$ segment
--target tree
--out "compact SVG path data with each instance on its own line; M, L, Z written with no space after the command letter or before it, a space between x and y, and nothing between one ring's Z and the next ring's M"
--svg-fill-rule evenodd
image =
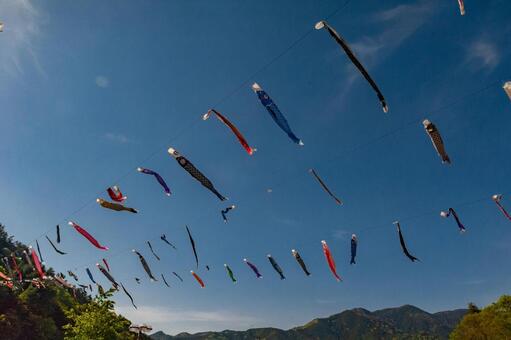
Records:
M469 312L462 320L451 334L449 339L456 340L461 339L465 340L489 339L511 339L511 296L504 295L496 302L480 310L474 305L469 305Z

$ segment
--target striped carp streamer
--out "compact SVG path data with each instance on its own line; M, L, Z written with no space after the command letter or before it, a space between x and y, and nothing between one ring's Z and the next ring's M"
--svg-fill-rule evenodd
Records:
M100 245L98 241L84 229L73 221L69 221L68 224L73 227L74 227L76 231L80 233L83 236L93 245L97 248L103 250L108 250L108 247Z
M232 282L235 283L237 282L237 279L235 277L233 272L230 267L226 264L224 264L224 268L225 267L228 274Z
M407 257L413 262L417 261L421 261L419 259L410 254L406 246L404 239L399 222L400 221L396 221L392 223L395 224L397 228L398 233L401 247L404 254Z
M120 283L120 285L126 295L127 295L131 302L134 308L137 309L137 307L134 302L134 300L130 293L128 292L122 283Z
M115 211L127 211L133 213L137 213L139 212L135 209L130 207L127 207L121 204L117 203L109 202L103 199L99 198L96 199L97 202L101 207Z
M185 226L189 237L190 242L192 247L196 262L196 268L198 268L199 261L198 256L196 249L195 241L194 240L188 227L189 226Z
M58 254L65 255L66 253L58 249L54 244L49 237L45 235L46 238L53 248Z
M61 226L57 225L56 226L57 243L60 243L61 239L60 232L60 227Z
M445 147L441 136L436 126L427 119L423 120L423 125L432 142L435 149L442 160L442 163L446 163L450 164L451 163L450 159L445 150Z
M101 272L112 284L115 289L118 290L119 285L113 277L101 264L97 263L96 264L97 267Z
M201 172L186 158L182 155L176 150L171 147L168 149L168 153L175 158L179 165L184 169L194 178L198 181L205 187L208 189L214 194L222 201L226 200L226 198L218 192L211 181Z
M324 254L327 261L329 267L332 273L336 279L338 281L342 281L341 277L337 274L336 269L335 261L334 260L330 250L326 242L327 241L322 240L321 242Z
M73 289L74 289L74 286L67 281L62 277L59 275L55 275L53 278L54 280L62 286L66 288Z
M107 270L110 271L110 268L108 263L104 257L102 260L105 265Z
M316 179L324 190L325 191L335 200L338 205L342 205L342 201L333 194L323 181L318 175L314 169L309 169L309 171Z
M177 249L173 244L168 241L168 239L167 239L165 234L162 234L160 238L163 241L170 246L175 249Z
M5 268L8 272L9 275L12 276L13 272L9 262L9 259L7 257L3 257L2 260L3 263Z
M511 81L509 81L507 82L503 85L503 88L505 92L508 96L511 101Z
M140 284L141 282L140 278L136 277L134 278L137 284Z
M251 269L255 274L257 278L262 278L262 276L259 271L257 267L246 259L245 257L243 260Z
M325 21L321 21L315 24L315 30L320 30L325 27L328 32L340 46L350 60L363 76L372 88L376 93L381 105L384 112L387 113L389 109L388 108L386 101L383 95L378 86L358 59L345 40Z
M235 205L231 205L231 206L224 208L226 209L221 210L221 214L225 224L226 222L227 224L227 213L231 210L235 209L236 207Z
M211 113L214 113L218 119L228 127L230 128L230 129L237 138L239 142L243 147L249 155L252 155L257 149L250 147L248 143L244 137L234 124L233 124L224 116L219 112L214 109L210 109L207 113L203 115L202 120L206 120L210 117Z
M182 283L183 281L183 280L176 272L172 272L174 276L175 275Z
M112 186L107 189L107 192L109 196L113 201L121 203L125 200L127 199L127 197L123 195L118 186Z
M91 272L89 268L86 268L86 272L90 280L95 284L97 284L97 283L93 277Z
M252 84L252 90L256 93L261 103L267 110L270 115L274 121L288 136L293 142L301 146L305 145L304 144L301 139L296 136L293 132L287 120L278 107L264 90L256 83Z
M447 218L452 215L454 218L456 222L460 232L463 233L467 230L461 222L457 214L453 208L449 208L448 211L441 211L440 214L441 217Z
M141 263L145 271L151 280L152 282L157 281L157 280L153 275L149 266L143 255L134 249L131 251L133 252L138 256Z
M147 241L148 247L149 245L150 250L154 256L158 261L160 261L160 257L155 253L151 244L150 241Z
M311 274L308 270L305 263L299 253L294 249L292 249L291 252L293 256L296 260L302 269L304 273L308 276L312 275Z
M41 263L39 260L39 258L33 248L30 245L29 250L31 252L32 260L37 271L40 277L40 278L44 280L46 276L42 268Z
M79 280L76 274L69 270L67 272L69 276L71 276L75 281L79 281Z
M358 241L357 236L354 234L352 234L351 241L351 257L350 264L356 264L355 257L356 259Z
M508 220L511 220L511 216L509 214L500 202L502 200L503 196L502 194L496 194L492 196L492 200L496 203L499 209L504 215Z
M163 188L164 190L166 195L169 196L171 195L171 191L170 190L163 178L156 172L152 170L144 168L139 167L138 169L137 167L137 171L142 173L154 176L158 182Z
M20 282L23 281L23 276L21 271L17 263L15 254L13 253L11 253L11 258L13 266L18 275L18 279Z
M42 256L42 255L38 241L37 239L36 241L36 245L38 254L41 262L44 262L44 260Z
M281 280L284 280L285 278L285 277L281 268L276 261L271 255L272 254L268 254L267 256L270 263L274 269L279 275Z
M464 1L462 0L458 0L459 7L460 11L460 13L463 17L465 14L465 10Z
M162 273L161 275L162 280L163 278L163 283L165 283L165 286L170 287L169 283L168 283L166 279L165 281L165 275L164 277Z
M23 255L24 253L25 260L29 266L33 268L33 264L27 251L25 250L23 250Z
M202 287L200 288L205 288L205 285L202 279L192 270L190 271L193 276L199 284Z

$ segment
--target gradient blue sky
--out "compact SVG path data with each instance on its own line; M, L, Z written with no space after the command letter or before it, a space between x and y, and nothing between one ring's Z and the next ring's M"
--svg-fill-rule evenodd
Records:
M258 82L274 99L306 146L296 147L272 121L247 84L239 85L340 5L340 1L29 1L1 0L0 13L6 28L0 36L0 100L2 104L0 132L0 220L16 238L27 243L61 223L65 256L57 256L42 237L40 241L46 263L60 271L74 269L84 283L88 281L84 269L88 265L101 282L107 283L93 265L104 256L109 260L114 276L131 290L140 308L135 312L122 292L116 295L119 310L135 322L146 322L169 333L271 326L287 328L352 307L379 308L411 303L429 311L464 307L469 300L483 305L508 292L511 227L490 199L493 193L510 193L503 203L511 207L509 126L511 122L511 104L500 86L510 74L511 4L507 1L466 1L467 16L461 18L456 1L353 1L329 21L348 41L383 90L391 110L384 115L372 90L325 31L314 31L282 57L249 80ZM165 151L172 145L196 164L238 208L230 214L230 223L224 224L218 211L226 206L187 175ZM141 210L137 216L100 209L93 200L115 183L129 196L127 204ZM201 114L220 101L216 108L230 118L259 151L250 158L226 128L218 120L201 121ZM442 132L453 166L442 165L421 125L425 117L434 122ZM188 272L195 264L183 225L188 224L196 239L206 289L200 289ZM164 273L172 287L148 281L131 247L143 252L156 274ZM96 249L64 223L71 217L111 249L105 253ZM345 282L336 283L326 266L319 242L328 241ZM137 165L154 169L164 176L174 194L168 199L153 179L135 172ZM322 190L306 170L312 166L346 203L340 208ZM413 264L402 255L393 221L400 218L409 249L423 261ZM453 220L441 219L439 211L453 206L469 230L461 236ZM349 235L359 234L358 265L349 267ZM291 248L298 249L314 274L306 279L290 253ZM281 282L265 257L270 252L282 266L288 279ZM258 281L241 260L246 257L259 266L264 278ZM240 283L232 285L222 265L229 262ZM158 240L162 231L178 246L176 252ZM151 240L162 261L155 261L144 241ZM186 281L181 284L170 272L178 271ZM136 285L133 276L143 277L143 285ZM466 96L491 84L485 91Z

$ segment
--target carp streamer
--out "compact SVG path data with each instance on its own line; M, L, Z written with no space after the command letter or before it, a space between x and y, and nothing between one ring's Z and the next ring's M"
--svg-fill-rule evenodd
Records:
M133 297L131 295L126 289L121 282L120 285L126 295L127 295L131 302L134 308L137 309L137 306L135 305Z
M367 71L358 59L345 40L325 21L320 21L315 25L315 29L319 30L325 27L328 32L340 46L354 65L359 71L370 85L376 93L379 100L381 104L383 110L386 114L388 111L388 107L385 99L382 93L375 82L371 77Z
M30 245L29 249L31 253L33 263L41 279L45 280L45 273L44 273L42 268L41 263L39 260L39 258L33 248Z
M151 244L150 241L147 241L148 247L149 245L150 250L157 260L160 261L160 257L155 253Z
M170 246L175 249L177 249L173 244L168 241L168 239L167 239L165 234L162 234L160 238L163 241Z
M196 262L196 268L198 268L199 261L197 253L196 248L195 242L188 227L189 226L185 226L189 237L190 242L192 247Z
M251 148L248 143L244 137L234 124L233 124L224 116L219 112L214 109L210 109L207 113L202 116L203 120L207 120L210 117L211 113L214 113L218 119L228 127L230 128L230 129L235 135L240 143L249 155L252 155L256 150L255 148Z
M199 284L202 287L200 288L205 288L205 285L202 279L192 270L190 271L193 276Z
M25 259L28 265L33 268L33 265L29 255L26 250L23 250L23 253L25 257Z
M60 227L61 226L57 225L56 226L57 243L60 243L61 239L60 232Z
M169 196L171 195L171 191L170 190L163 178L156 172L152 170L144 168L139 167L138 169L137 167L137 171L142 173L154 176L158 182L163 188L164 190L166 195Z
M299 253L294 249L292 249L291 252L293 256L296 260L302 269L304 273L308 276L312 275L311 274L308 270L305 263Z
M175 158L179 165L184 169L194 178L198 181L205 187L211 191L214 194L222 201L227 199L217 191L214 186L212 182L201 172L186 158L179 153L178 151L171 147L168 149L168 153Z
M335 200L337 204L342 205L342 201L335 196L326 185L323 181L318 175L315 171L314 169L309 169L309 171L316 179L324 190Z
M79 281L79 280L76 274L69 270L67 272L69 276L71 276L75 281Z
M16 258L14 253L11 253L11 257L13 266L18 275L18 279L20 282L24 280L23 279L22 273L17 263Z
M503 88L505 92L511 101L511 81L506 82L503 86Z
M252 90L256 93L261 103L267 110L270 115L274 121L288 136L293 142L301 146L305 145L293 132L287 120L278 107L264 90L255 82L252 86Z
M226 264L224 264L224 268L225 267L228 274L233 283L236 283L237 281L237 279L235 277L233 272L230 267Z
M110 271L110 268L108 263L104 257L102 260L105 265L107 270Z
M268 254L267 256L270 263L274 269L279 275L281 280L284 280L285 278L285 277L281 268L276 261L271 255L272 254Z
M235 205L231 205L231 206L224 208L226 209L221 210L221 214L223 219L226 224L227 222L227 213L231 210L235 209L236 206Z
M65 255L66 253L58 249L54 244L49 237L45 235L46 238L53 248L58 254Z
M96 264L97 268L101 271L104 276L110 281L115 289L118 290L119 285L113 277L101 264L97 263Z
M127 199L127 197L123 195L118 186L112 186L107 189L107 192L109 196L113 201L121 203L125 200Z
M336 269L335 261L334 260L330 250L326 242L327 241L322 240L321 242L324 254L327 261L329 267L332 273L336 279L338 281L342 281L341 277L337 274Z
M161 276L165 285L168 287L170 287L170 286L166 280L163 274L161 274Z
M447 153L441 136L436 126L427 119L423 120L423 125L432 142L435 149L442 160L442 163L450 164L451 162L449 157Z
M95 281L89 268L86 268L86 272L90 280L95 284L97 284L97 282Z
M460 11L460 13L463 17L465 14L465 10L464 1L462 0L458 0L459 7Z
M413 262L417 261L421 261L419 259L410 254L406 246L404 239L400 226L399 221L395 221L394 223L397 227L398 235L399 233L399 238L402 250L405 255L406 256Z
M42 255L38 241L37 239L36 241L36 245L39 256L41 262L44 262L44 260L42 256Z
M108 250L108 247L100 245L98 241L84 229L80 226L74 222L70 221L68 223L69 225L74 227L76 231L80 233L83 236L92 244L97 248L103 250Z
M502 200L503 196L502 194L496 194L492 196L492 200L495 202L499 209L504 215L508 220L511 220L511 216L509 214L500 202Z
M136 277L134 278L137 284L138 284L142 283L140 282L140 278Z
M262 278L262 276L259 271L258 269L255 265L250 262L249 262L246 258L242 260L251 268L251 269L255 274L257 278Z
M104 200L105 199L97 198L97 202L101 207L112 210L117 211L127 211L133 213L137 213L139 212L135 209L130 207L123 206L122 204L109 202Z
M441 211L440 214L441 217L447 218L451 215L453 216L456 222L461 233L465 232L467 230L461 222L457 214L453 208L449 208L448 211Z
M350 264L356 264L355 260L357 252L357 247L358 243L357 236L354 234L352 234L351 241L351 257Z
M183 280L176 272L172 272L174 276L175 275L182 283L183 281Z
M139 252L134 249L131 251L133 252L137 255L138 255L140 261L144 269L151 280L152 282L157 281L156 277L155 279L148 264L144 257Z

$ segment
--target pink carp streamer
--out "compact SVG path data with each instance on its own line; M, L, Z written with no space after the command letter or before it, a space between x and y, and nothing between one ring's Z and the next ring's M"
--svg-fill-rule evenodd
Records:
M76 231L80 233L83 236L92 244L99 249L104 250L108 250L108 247L100 245L98 241L84 229L80 226L74 222L70 221L68 223L69 225L74 227Z
M321 242L324 254L330 269L337 281L342 281L341 277L337 274L335 262L333 258L330 250L326 242L327 241L322 240Z
M31 253L32 258L32 262L33 262L36 269L40 277L40 278L44 280L46 277L41 265L39 258L33 248L30 245L29 249Z

